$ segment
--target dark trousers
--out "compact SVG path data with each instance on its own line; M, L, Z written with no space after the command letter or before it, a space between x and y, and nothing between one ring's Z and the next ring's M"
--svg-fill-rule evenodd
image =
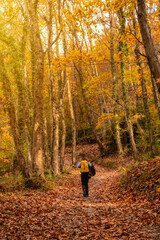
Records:
M88 173L81 173L81 179L83 192L83 196L88 196L88 182L89 180Z

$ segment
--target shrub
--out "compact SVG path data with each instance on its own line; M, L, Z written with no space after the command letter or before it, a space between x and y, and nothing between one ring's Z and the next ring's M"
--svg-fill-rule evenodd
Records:
M8 175L7 177L7 175L0 178L0 192L6 193L7 192L12 192L17 190L21 190L24 189L23 179L22 175L19 174L18 176Z
M24 184L25 188L33 189L36 190L42 188L43 188L44 184L45 186L46 181L41 177L33 176L34 177L24 179Z
M155 198L159 198L160 192L160 158L158 157L156 158L148 161L144 161L135 165L131 170L126 171L126 172L122 177L120 182L121 186L125 188L127 190L131 190L145 193L147 196L154 199Z

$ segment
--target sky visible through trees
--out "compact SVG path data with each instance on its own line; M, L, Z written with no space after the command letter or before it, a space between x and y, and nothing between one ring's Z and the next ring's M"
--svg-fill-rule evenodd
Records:
M4 161L16 162L25 177L39 176L45 179L45 170L57 175L64 169L64 161L65 149L68 144L72 144L72 164L75 164L77 158L76 147L79 141L94 140L98 144L102 157L114 151L122 154L130 150L135 160L142 154L154 156L159 154L160 132L160 65L159 60L160 40L160 2L156 0L119 1L115 0L88 0L84 1L76 0L17 0L5 1L1 0L0 15L0 117L0 157Z

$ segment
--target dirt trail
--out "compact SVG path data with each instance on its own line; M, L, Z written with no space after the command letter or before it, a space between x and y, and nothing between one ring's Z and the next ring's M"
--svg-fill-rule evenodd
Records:
M35 192L31 191L23 193L16 193L4 196L0 198L0 239L44 240L51 239L68 240L93 239L97 240L110 239L129 239L160 240L160 218L158 206L159 202L155 203L149 201L141 197L137 197L126 192L118 186L119 173L116 171L105 169L99 166L96 166L97 175L90 180L89 187L89 198L84 198L82 194L79 170L75 170L70 174L57 181L58 185L56 189L47 193L41 192Z

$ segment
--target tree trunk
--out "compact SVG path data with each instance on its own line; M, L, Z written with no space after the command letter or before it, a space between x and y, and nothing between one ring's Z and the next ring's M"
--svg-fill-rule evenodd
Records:
M60 173L60 166L59 147L59 129L60 111L60 84L62 76L60 75L62 74L60 69L55 69L56 74L54 74L53 81L53 107L54 125L54 138L53 157L53 166L54 174L57 175ZM56 29L57 36L58 34L58 29L60 22L60 0L57 1L58 7L58 17L55 9L55 13ZM56 56L59 60L59 44L57 40L56 45Z
M53 109L54 119L54 125L55 123L54 132L54 140L53 157L53 162L52 167L55 175L58 175L60 172L59 155L59 107L58 105L54 103Z
M33 39L33 54L35 57L35 65L34 84L34 88L33 86L34 94L34 113L33 134L32 155L34 171L38 177L39 176L40 176L44 178L43 157L43 90L44 58L44 53L42 47L42 45L38 23L37 14L37 3L35 0L34 2L29 0L28 2L30 19L31 27L31 32Z
M153 155L156 155L157 151L155 143L154 133L151 121L150 113L149 108L148 102L147 91L145 80L143 74L143 70L141 67L141 81L142 91L143 97L143 101L145 112L147 122L149 133L149 138L151 151Z
M157 81L160 77L160 64L158 60L158 56L154 47L151 34L151 30L148 23L147 18L146 5L145 0L137 0L138 9L137 13L138 15L138 20L142 37L145 50L148 61L149 67L152 75L156 82L156 84L158 88L159 94L160 92L160 82L157 82ZM155 87L153 84L153 88Z
M123 149L121 141L120 130L119 122L118 118L118 114L115 114L114 119L115 117L115 123L116 137L116 141L119 154L123 154Z
M75 115L73 107L73 102L72 98L70 85L68 77L67 78L67 84L68 96L70 108L71 117L72 127L72 164L75 164L76 160L76 126Z
M153 89L154 98L156 107L157 107L159 119L160 121L160 101L157 85L155 79L152 75L151 78Z
M113 23L113 14L111 11L110 18L110 48L111 66L112 79L113 85L113 99L115 103L114 106L114 112L115 130L115 135L117 146L117 147L119 154L122 154L123 152L122 144L121 142L120 129L118 117L118 113L117 108L118 108L117 99L117 89L116 91L117 82L116 71L114 57L114 43Z
M138 53L139 53L139 44L137 41L135 49L135 53L137 61L137 65L139 66L139 71L141 83L142 92L143 102L145 112L145 116L147 121L147 124L149 135L150 148L153 155L154 155L158 152L157 151L155 143L154 131L153 128L150 114L149 107L148 99L147 94L146 82L144 77L142 63L140 61L140 57ZM135 28L136 24L136 20L134 16L133 20L133 24L135 36L137 35Z
M126 86L125 77L124 68L125 70L124 59L124 55L126 48L124 41L125 31L125 20L124 16L123 9L121 8L118 15L119 17L120 28L120 32L121 38L119 42L120 58L121 64L120 62L121 73L122 89L123 97L124 107L125 117L127 125L129 135L130 139L131 146L133 153L134 157L136 157L137 153L136 145L135 143L133 129L132 124L130 118L130 114L129 103L127 97Z
M62 124L62 130L61 145L60 162L60 170L62 173L64 166L64 159L65 153L66 137L66 129L65 116L64 105L64 101L66 86L67 77L66 66L63 72L63 80L61 84L62 85L61 90L60 104ZM64 26L63 28L63 43L64 57L66 57L67 51L66 36L66 32Z
M62 132L61 143L61 147L60 162L60 169L61 173L63 171L64 163L65 148L66 138L66 127L65 120L64 105L64 99L62 98L60 102L61 111L62 125Z
M28 167L32 175L33 171L33 164L32 160L31 145L31 141L28 129L28 128L25 124L25 135L26 141L27 153Z
M44 116L44 120L43 129L44 127L43 131L43 135L44 149L45 164L45 165L48 170L51 168L50 156L49 155L48 141L47 126L47 121L46 116Z
M53 39L53 1L51 0L49 0L48 4L49 6L49 19L46 21L48 30L48 66L48 71L49 95L49 107L50 111L49 124L49 140L48 138L49 144L50 156L51 162L52 167L53 165L53 148L54 144L53 139L54 132L53 121L53 71L52 67L53 55L52 45Z

